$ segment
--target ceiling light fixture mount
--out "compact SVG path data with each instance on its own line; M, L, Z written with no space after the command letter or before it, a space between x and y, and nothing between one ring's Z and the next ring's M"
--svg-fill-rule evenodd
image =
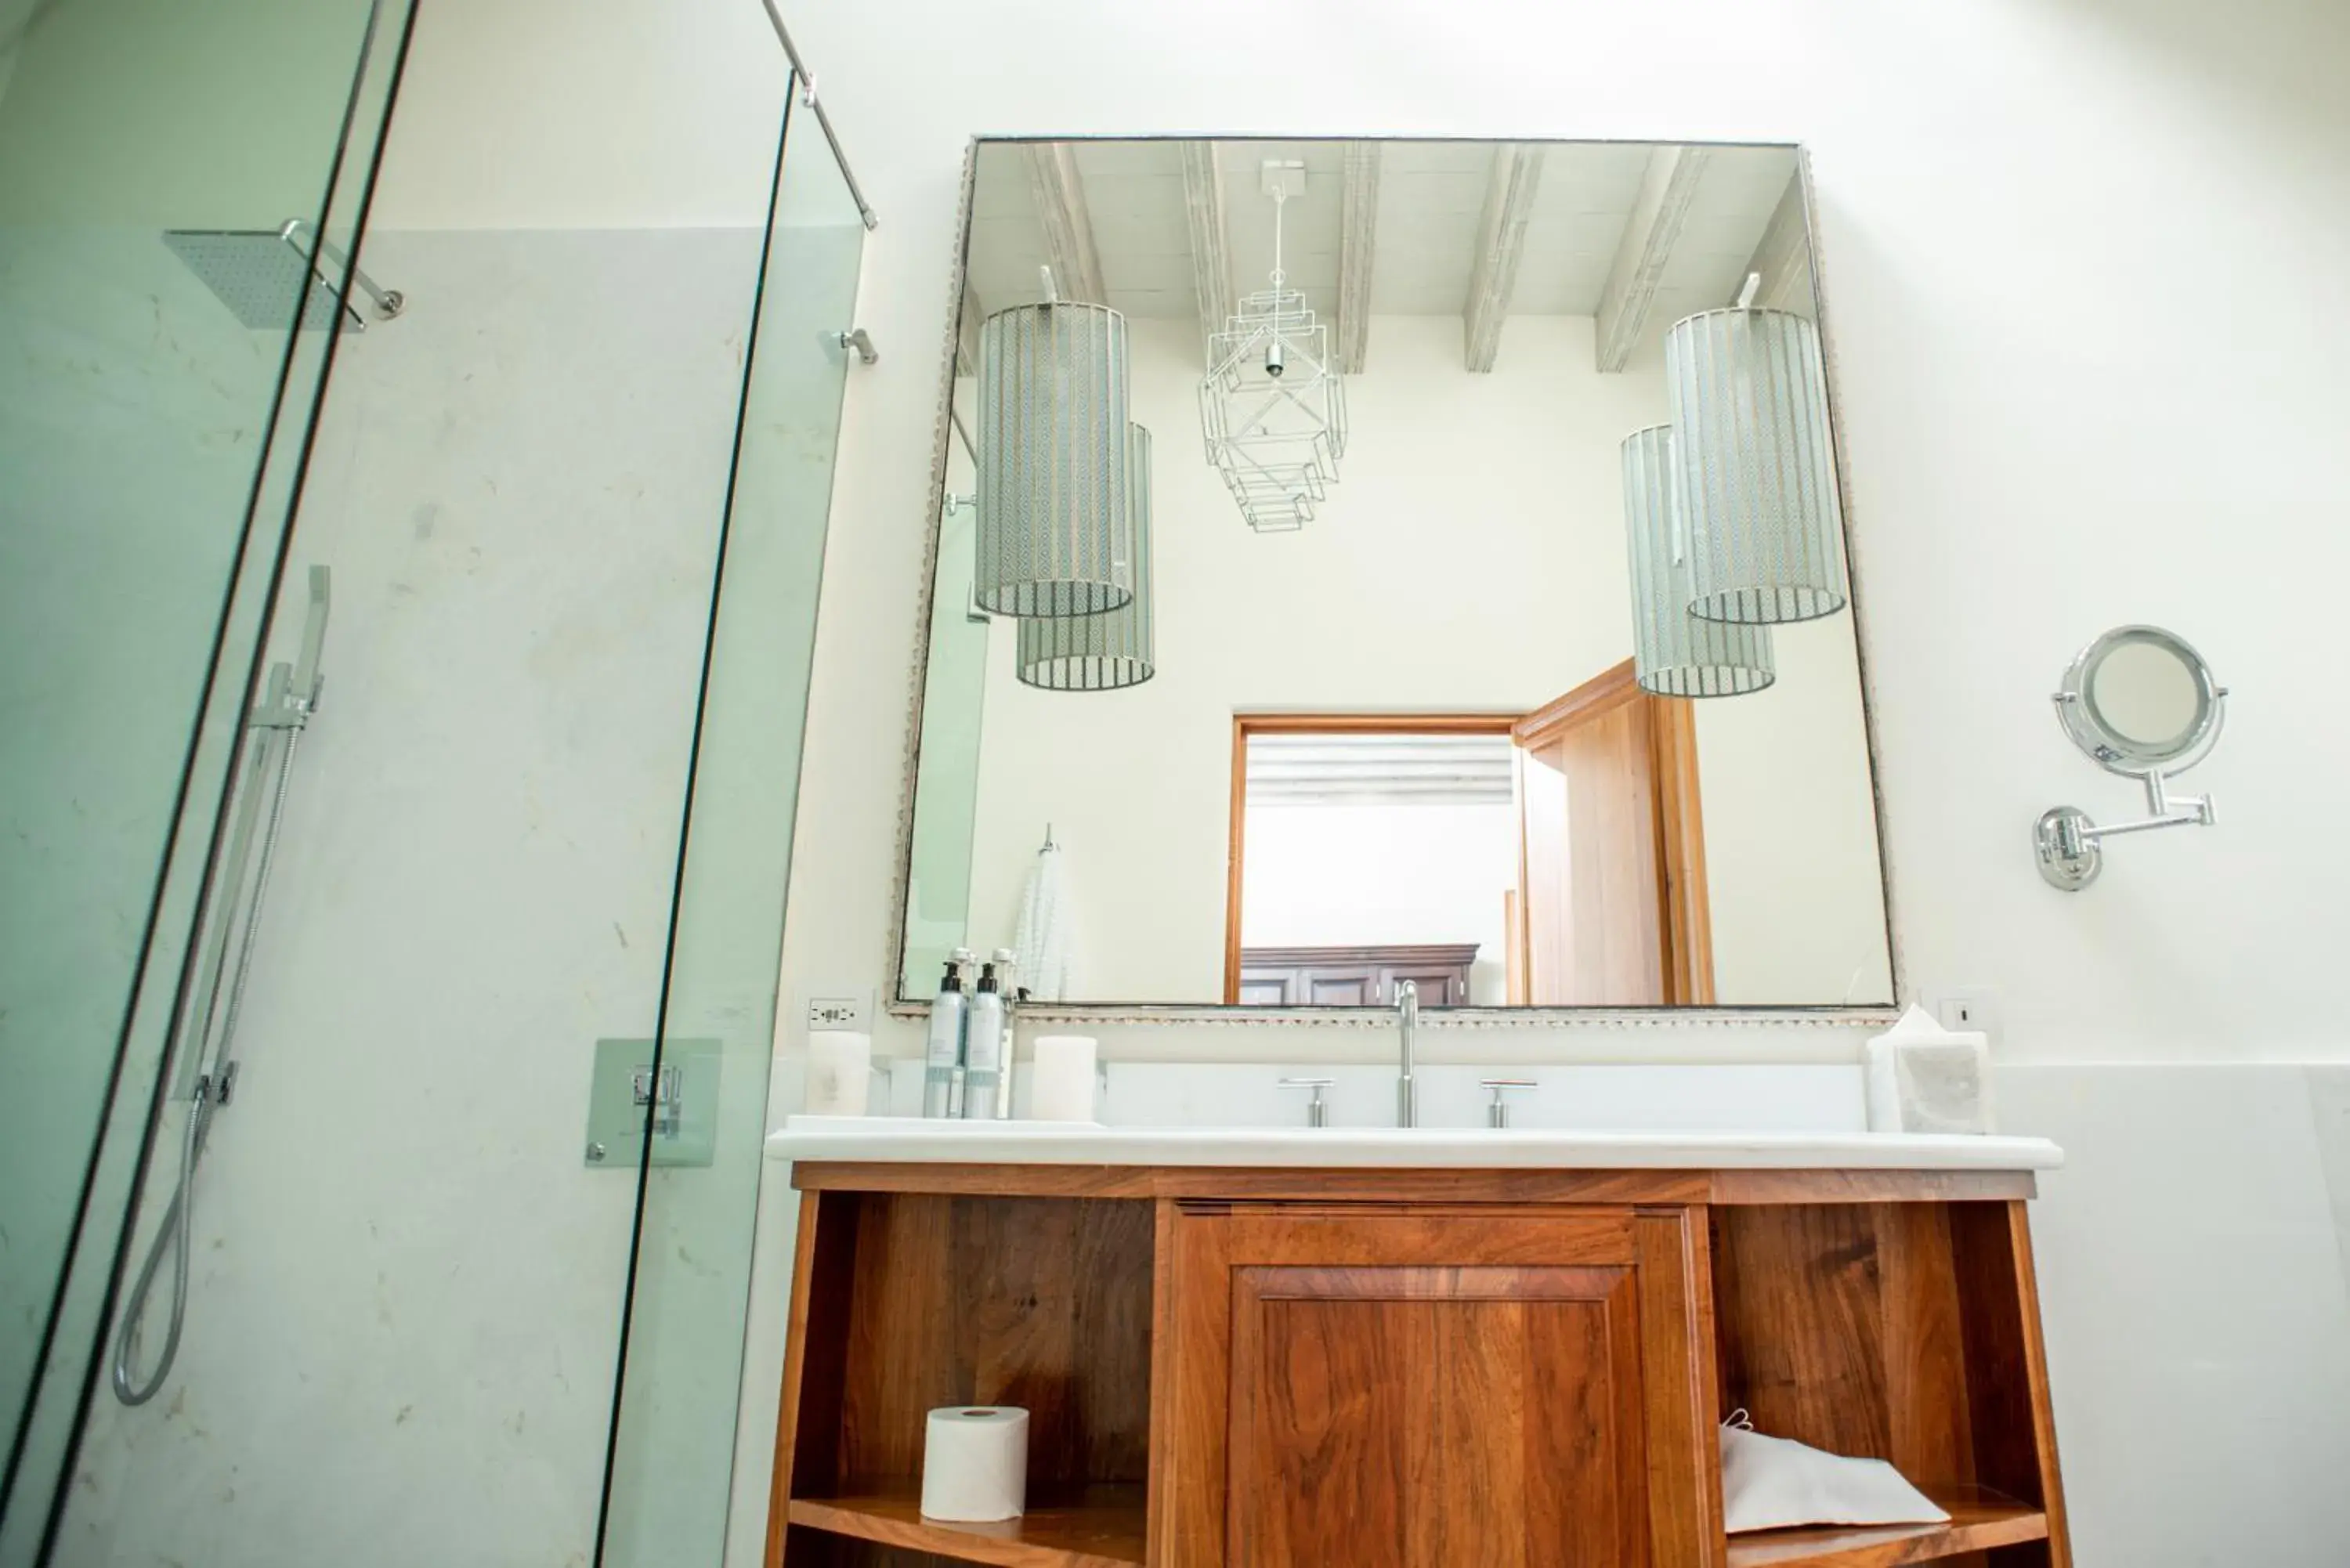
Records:
M1283 227L1286 202L1305 192L1307 170L1300 160L1266 160L1260 167L1260 189L1274 203L1274 245L1269 288L1248 295L1209 344L1209 369L1200 387L1201 423L1208 460L1219 470L1250 526L1260 532L1293 532L1308 521L1336 475L1347 436L1343 383L1332 363L1328 327L1305 306L1304 292L1289 288L1283 263Z

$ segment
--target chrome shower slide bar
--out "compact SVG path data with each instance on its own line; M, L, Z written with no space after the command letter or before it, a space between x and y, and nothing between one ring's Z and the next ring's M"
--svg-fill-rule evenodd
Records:
M330 569L319 565L309 569L307 613L297 662L272 665L260 702L245 715L238 741L239 771L231 786L236 813L229 851L212 884L200 895L194 927L203 942L199 985L165 1044L164 1071L187 1074L189 1111L182 1127L174 1189L116 1326L110 1380L117 1398L127 1407L144 1405L161 1388L175 1361L187 1311L193 1232L194 1184L213 1117L233 1097L238 1068L236 1034L299 739L315 710L324 682L318 666L330 604ZM151 1364L142 1368L146 1321L157 1279L168 1261L172 1270L164 1341Z

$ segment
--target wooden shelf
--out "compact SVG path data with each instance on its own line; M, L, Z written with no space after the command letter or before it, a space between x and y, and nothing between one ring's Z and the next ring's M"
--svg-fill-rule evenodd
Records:
M1937 1503L1952 1516L1948 1523L1865 1527L1838 1526L1764 1532L1731 1536L1728 1552L1728 1568L1901 1568L1958 1554L2047 1539L2046 1514L1984 1489L1925 1489Z
M1074 1506L1035 1509L1020 1520L998 1524L952 1523L922 1518L913 1488L854 1498L791 1501L789 1517L792 1523L998 1568L1131 1568L1145 1562L1145 1506L1141 1487L1094 1487ZM1988 1492L1964 1497L1928 1489L1953 1519L1944 1524L1794 1529L1734 1536L1729 1542L1728 1568L1901 1568L1961 1553L2046 1539L2045 1514Z
M793 1499L787 1515L793 1524L999 1568L1134 1568L1146 1561L1145 1490L1138 1485L1092 1487L1073 1505L1035 1508L1019 1520L997 1523L963 1523L928 1520L920 1513L918 1490L910 1485L877 1494L837 1499Z

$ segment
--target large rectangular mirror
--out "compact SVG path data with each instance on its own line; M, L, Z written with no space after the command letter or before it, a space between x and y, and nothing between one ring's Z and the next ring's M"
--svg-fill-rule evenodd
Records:
M1433 1007L1830 1008L1890 1004L1896 984L1801 158L1792 146L1150 139L976 142L964 217L960 319L944 358L951 431L935 494L937 546L903 872L899 999L927 999L953 950L1019 951L1018 981L1038 1002L1109 1007L1386 1007L1407 979Z

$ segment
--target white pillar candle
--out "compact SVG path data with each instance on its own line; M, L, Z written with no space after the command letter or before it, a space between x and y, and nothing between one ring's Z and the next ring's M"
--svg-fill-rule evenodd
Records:
M808 1061L804 1104L805 1115L861 1116L867 1114L871 1062L871 1042L868 1034L850 1032L819 1031L810 1033Z
M1097 1043L1094 1037L1046 1035L1034 1040L1034 1061L1030 1074L1030 1113L1032 1119L1084 1122L1096 1121Z

